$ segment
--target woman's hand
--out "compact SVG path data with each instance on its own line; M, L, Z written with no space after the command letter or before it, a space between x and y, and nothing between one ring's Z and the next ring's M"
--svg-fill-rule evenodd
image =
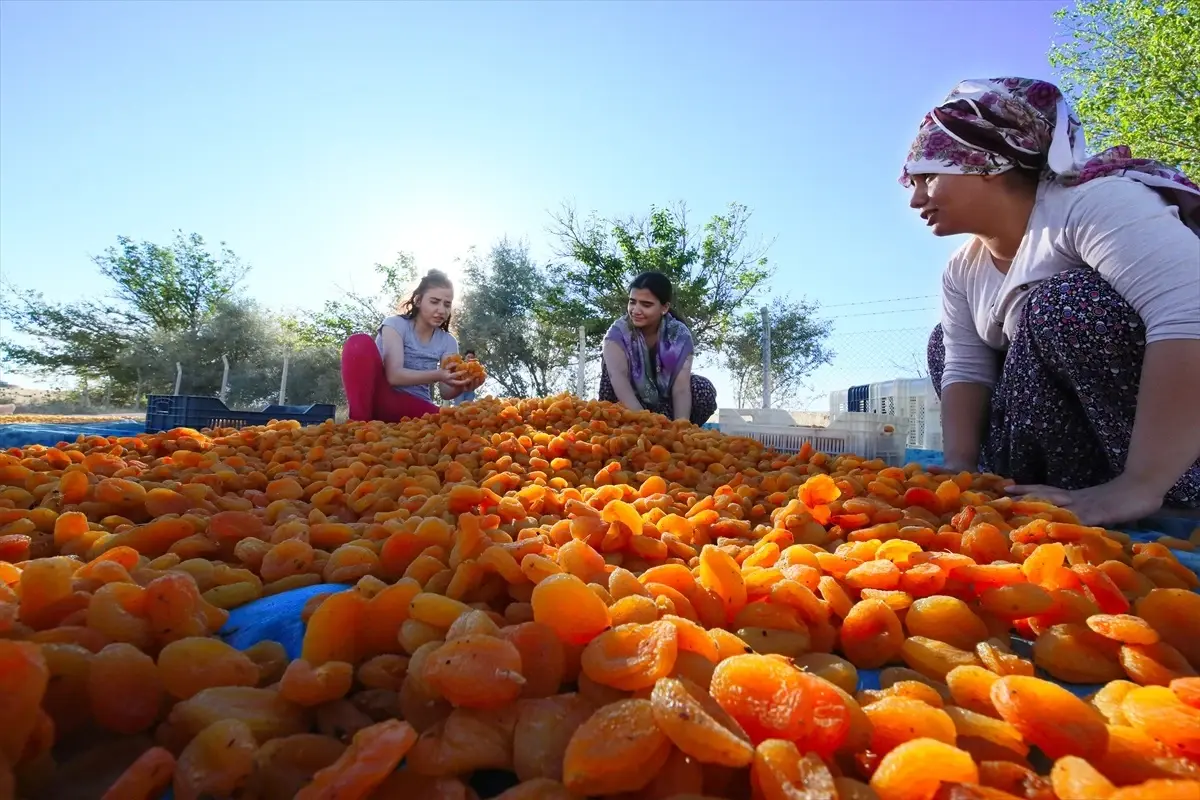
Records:
M1092 526L1111 526L1135 522L1160 511L1164 498L1155 491L1125 476L1121 476L1107 483L1080 490L1068 490L1042 485L1017 485L1008 487L1007 491L1009 495L1041 499L1069 510L1077 516L1082 524Z
M439 369L436 373L437 382L457 389L464 389L470 385L470 379L459 377L459 373L446 369Z

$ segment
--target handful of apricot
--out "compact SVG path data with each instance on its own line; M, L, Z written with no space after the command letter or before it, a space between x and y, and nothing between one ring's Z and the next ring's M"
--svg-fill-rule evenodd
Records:
M459 380L470 380L481 384L486 379L487 375L483 365L476 360L467 360L458 354L452 354L442 359L442 368L451 371Z
M1200 582L1174 555L1196 542L1136 543L1121 533L1083 527L1065 509L1004 496L997 475L937 475L848 456L774 453L757 443L607 404L559 397L525 401L487 400L396 425L281 422L258 428L102 439L0 452L0 797L152 800L170 786L179 800L214 797L256 800L475 798L483 775L507 777L500 798L752 798L764 800L1198 800L1200 791ZM318 583L297 617L306 626L298 659L273 640L240 651L220 639L231 608ZM1099 686L1084 699L1038 675ZM879 688L862 688L859 670L877 670Z

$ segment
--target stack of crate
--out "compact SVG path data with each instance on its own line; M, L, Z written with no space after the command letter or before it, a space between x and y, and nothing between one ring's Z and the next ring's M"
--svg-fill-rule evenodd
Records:
M907 421L907 444L909 448L938 451L942 449L940 402L929 378L911 378L880 382L832 392L830 396L831 427L848 416L863 413L884 415Z

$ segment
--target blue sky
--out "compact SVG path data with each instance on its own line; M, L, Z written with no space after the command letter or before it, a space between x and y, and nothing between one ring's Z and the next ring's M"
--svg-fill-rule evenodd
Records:
M612 217L683 199L698 223L733 201L748 205L778 271L769 289L820 301L834 322L835 365L816 374L802 404L822 407L828 390L910 372L926 330L935 323L939 270L957 242L932 238L916 218L895 178L917 124L960 78L1011 75L1052 78L1046 55L1054 30L1052 14L1068 0L894 2L465 2L28 2L0 3L0 270L6 280L66 301L107 290L87 258L114 243L117 234L166 243L177 228L226 242L254 267L245 289L276 309L312 309L344 288L372 289L371 265L408 249L423 267L448 268L473 245L485 248L502 236L527 239L535 256L550 258L549 213L565 202ZM728 377L715 373L726 406Z

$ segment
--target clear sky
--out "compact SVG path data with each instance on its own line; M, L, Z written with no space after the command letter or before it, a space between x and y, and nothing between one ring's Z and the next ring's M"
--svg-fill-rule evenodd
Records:
M470 2L84 2L1 0L0 5L0 269L5 280L66 301L107 290L88 259L123 235L166 243L176 228L226 242L253 267L245 289L276 309L312 309L344 288L372 289L371 265L407 249L422 267L454 268L454 259L503 237L525 238L538 258L550 258L549 213L565 202L612 217L646 212L651 205L685 200L698 223L735 200L752 208L754 233L774 242L769 253L778 270L769 290L818 300L834 323L835 365L817 373L803 404L823 408L829 390L912 372L935 319L940 269L956 242L933 239L920 224L895 178L920 119L960 78L1011 75L1053 78L1045 56L1053 34L1052 13L1068 0L921 2L636 2L567 0ZM726 376L715 375L723 406L731 403Z

